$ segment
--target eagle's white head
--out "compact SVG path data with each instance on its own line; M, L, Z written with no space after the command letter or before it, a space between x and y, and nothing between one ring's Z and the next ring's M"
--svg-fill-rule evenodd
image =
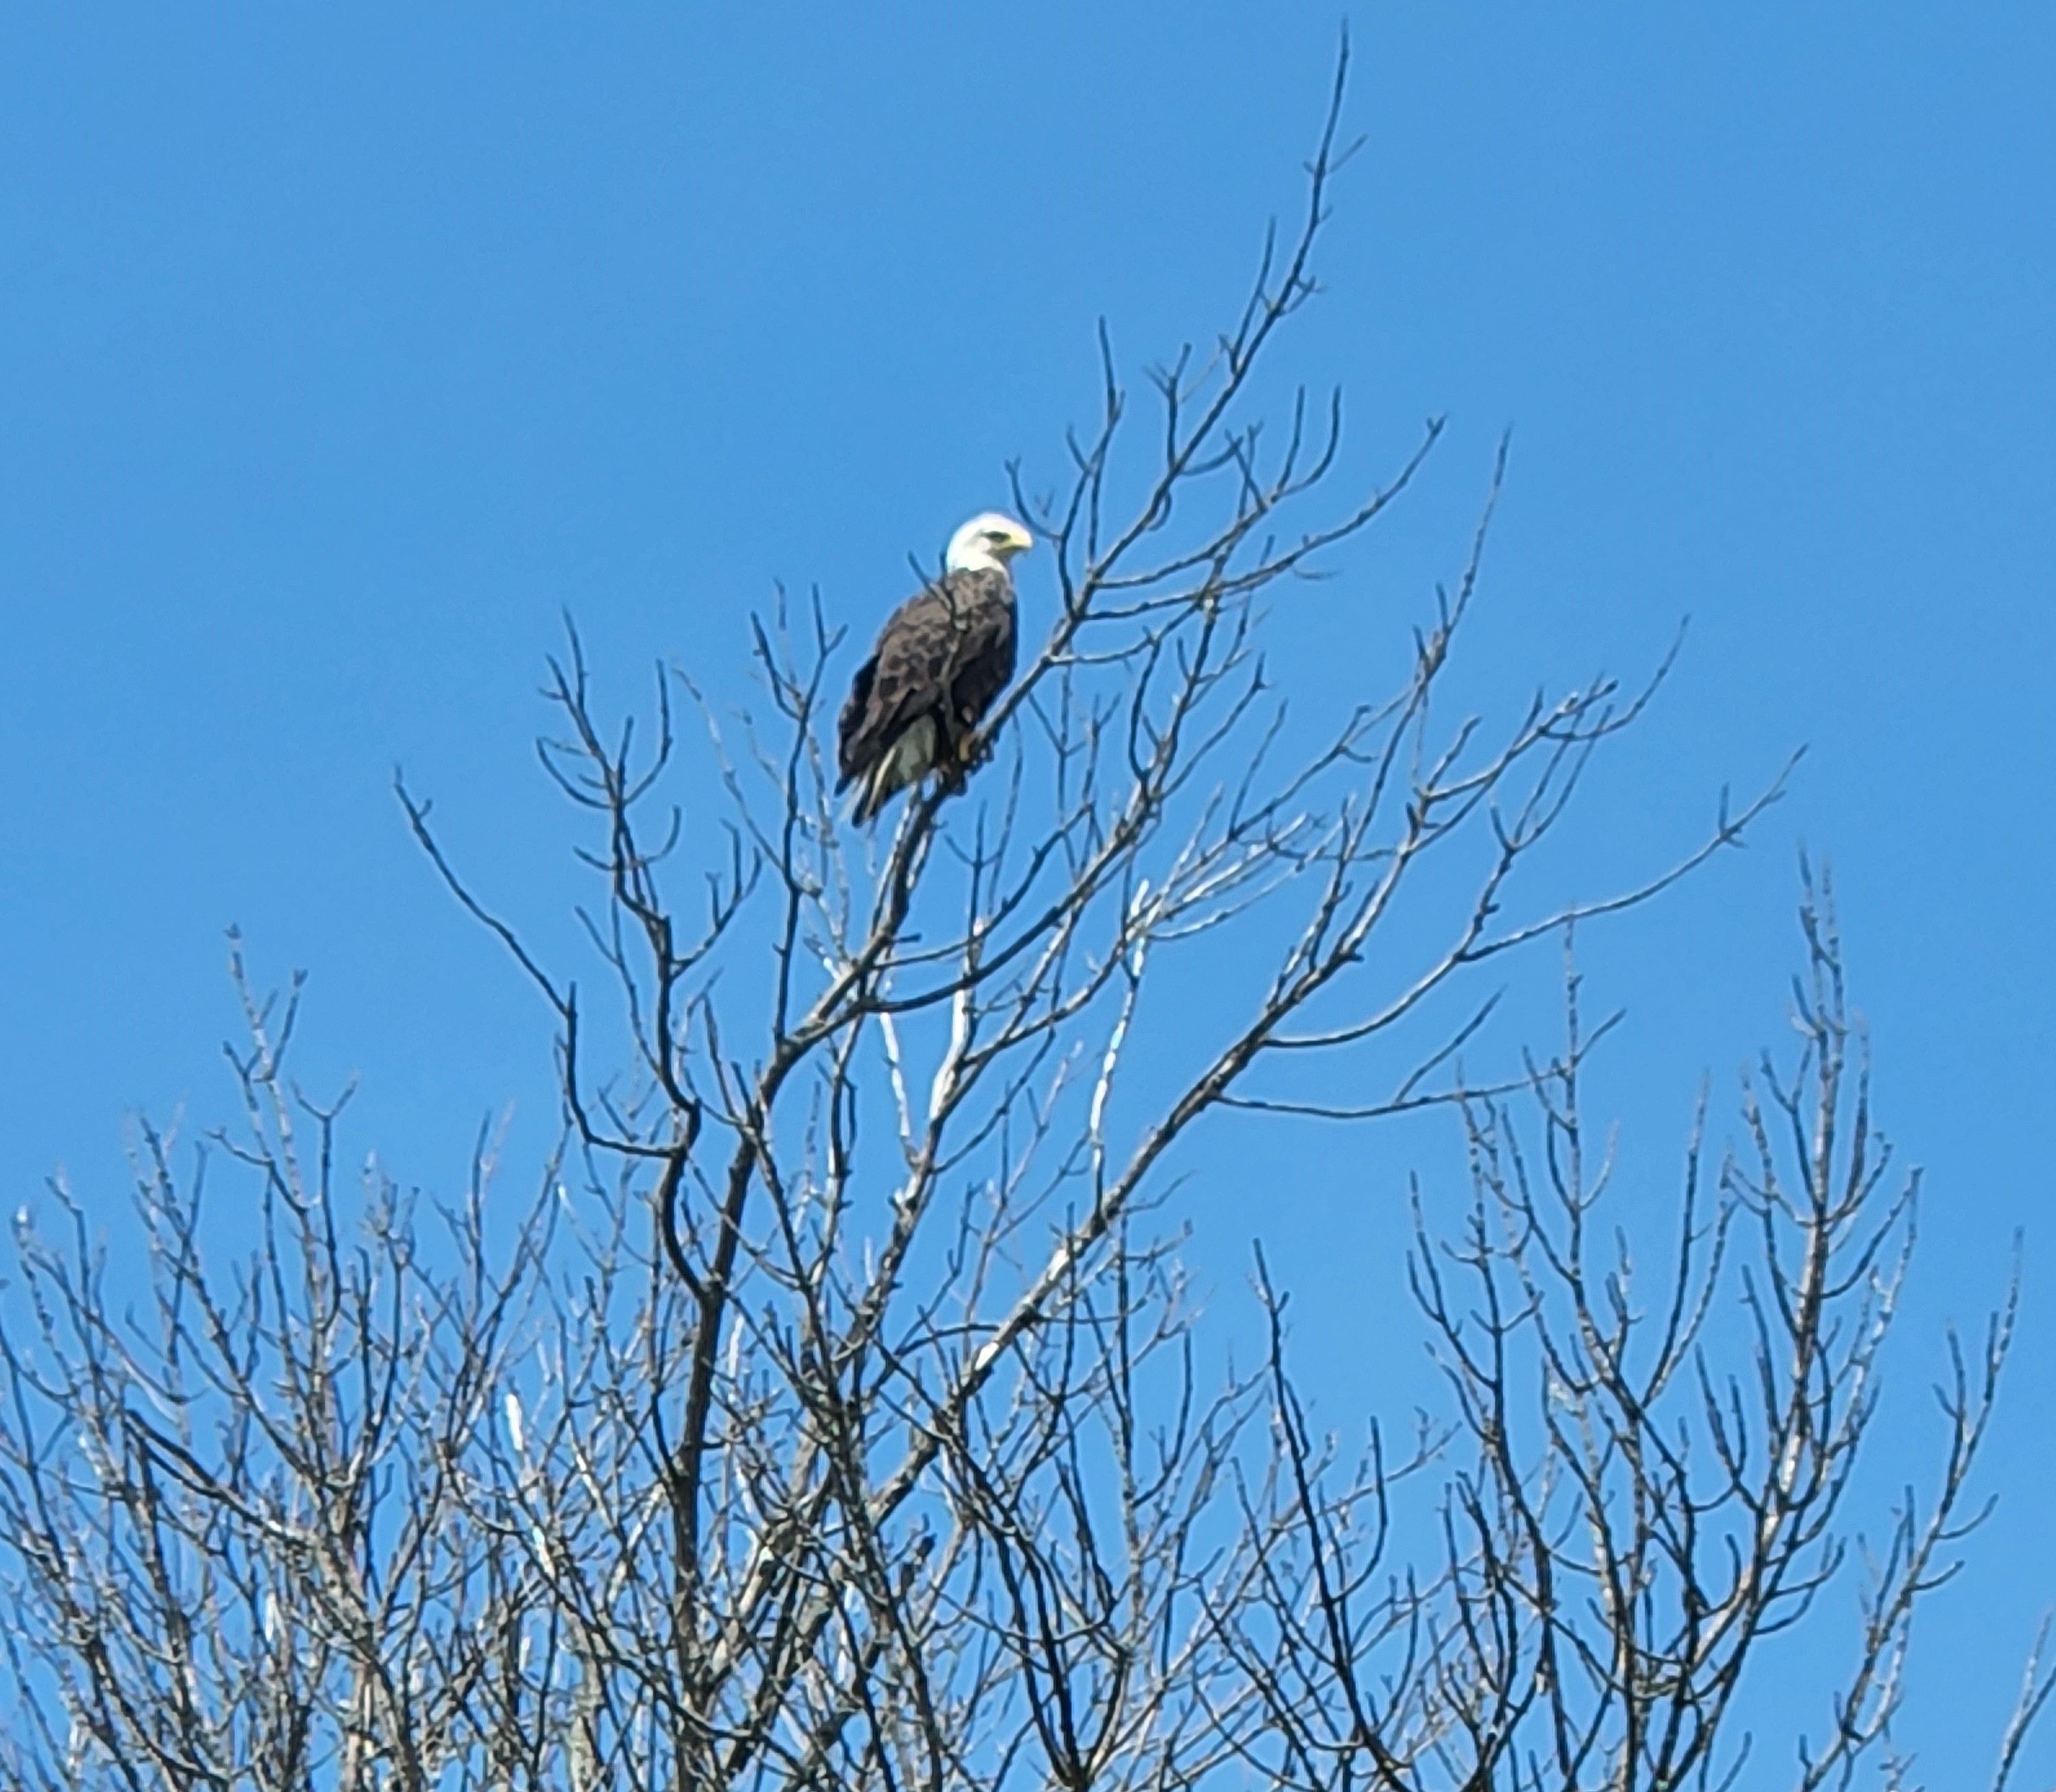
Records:
M998 512L985 512L972 518L957 530L949 543L945 560L945 571L1004 571L1010 559L1031 548L1033 538L1024 525Z

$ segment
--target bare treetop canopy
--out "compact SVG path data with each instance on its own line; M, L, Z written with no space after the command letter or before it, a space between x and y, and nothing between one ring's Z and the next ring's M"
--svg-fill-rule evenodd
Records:
M1437 441L1437 424L1376 489L1337 498L1341 406L1288 396L1281 429L1256 420L1266 350L1306 301L1339 152L1340 71L1297 227L1267 243L1243 311L1211 350L1173 357L1136 406L1102 335L1103 402L1053 496L1017 471L1012 502L1042 537L1058 602L954 764L868 833L842 813L832 721L848 659L821 607L776 610L754 635L767 713L705 718L726 809L681 814L666 796L685 671L660 674L647 738L603 719L577 640L555 667L544 765L582 813L601 897L587 921L610 994L596 1005L449 862L413 795L405 813L448 885L544 992L559 1021L566 1140L523 1210L486 1185L429 1216L380 1185L359 1200L333 1180L336 1114L302 1100L283 1068L293 1018L249 995L243 1129L219 1137L259 1236L243 1255L217 1254L199 1178L146 1128L137 1189L153 1301L119 1312L83 1205L21 1227L0 1342L0 1561L12 1603L4 1784L878 1789L1488 1788L1843 1784L1889 1749L1914 1602L1947 1571L2011 1318L1954 1359L1934 1484L1884 1521L1834 1698L1797 1745L1742 1731L1760 1647L1848 1579L1853 1485L1908 1243L1912 1194L1874 1135L1829 905L1809 886L1797 1063L1763 1070L1733 1157L1687 1157L1681 1219L1645 1270L1598 1220L1607 1177L1578 1095L1591 1044L1571 976L1563 1043L1497 1081L1464 1074L1506 955L1651 897L1741 836L1781 786L1718 812L1682 857L1562 907L1535 902L1522 875L1556 838L1593 754L1623 738L1662 677L1544 695L1500 724L1445 713L1445 689L1477 590L1485 522L1391 684L1310 737L1267 684L1259 612L1386 511ZM1448 1225L1421 1195L1410 1285L1448 1382L1448 1408L1396 1447L1373 1421L1361 1455L1312 1430L1288 1374L1282 1299L1261 1277L1271 1347L1255 1374L1210 1384L1160 1209L1193 1141L1240 1114L1357 1121L1439 1106L1461 1122L1470 1194ZM1233 1017L1203 1038L1152 998L1184 978ZM1999 1782L2050 1683L2030 1669ZM1425 887L1440 931L1393 919Z

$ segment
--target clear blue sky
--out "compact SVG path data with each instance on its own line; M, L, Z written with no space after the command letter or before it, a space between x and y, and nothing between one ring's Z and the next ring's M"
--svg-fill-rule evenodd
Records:
M481 1112L519 1098L524 1143L548 1131L546 1016L425 874L387 789L395 762L434 796L468 864L543 929L560 926L569 835L528 758L540 665L567 605L623 687L660 655L740 692L748 610L780 579L868 629L951 524L1002 496L1008 457L1050 468L1091 394L1093 323L1104 313L1131 368L1228 319L1267 216L1293 207L1339 22L1326 5L1073 2L1033 9L927 6L10 7L0 19L0 1195L9 1211L61 1163L120 1235L124 1113L225 1118L223 927L239 921L262 971L312 972L306 1075L366 1078L356 1142L425 1187L453 1186ZM1924 1253L1897 1387L1912 1426L1935 1328L1983 1312L2025 1229L2028 1310L1987 1484L2003 1501L1966 1576L1935 1604L1908 1730L1939 1786L1985 1762L2036 1613L2056 1598L2047 1488L2056 1363L2047 692L2056 644L2056 12L1843 2L1816 6L1410 6L1359 10L1350 121L1368 140L1347 177L1294 366L1345 382L1368 466L1445 411L1452 425L1421 489L1313 611L1278 616L1330 695L1390 676L1378 657L1461 550L1498 432L1516 427L1515 461L1474 644L1481 691L1647 665L1687 612L1690 640L1670 696L1592 793L1593 876L1681 839L1724 781L1759 781L1797 744L1811 754L1753 849L1590 944L1595 993L1631 1010L1606 1093L1659 1205L1699 1070L1725 1095L1743 1058L1780 1035L1797 843L1833 856L1888 1129L1928 1174ZM1400 1336L1398 1168L1449 1173L1447 1140L1327 1133L1294 1144L1305 1212L1266 1212L1274 1263L1301 1291L1301 1348L1329 1422L1347 1425L1379 1392L1353 1325L1388 1306ZM1229 1161L1189 1192L1201 1271L1235 1311L1252 1227ZM1350 650L1313 653L1315 613Z

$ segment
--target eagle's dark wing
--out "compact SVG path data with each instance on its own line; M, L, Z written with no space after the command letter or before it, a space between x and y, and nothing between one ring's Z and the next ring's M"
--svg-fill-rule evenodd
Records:
M877 782L860 806L872 813L886 797L938 765L959 766L978 722L1012 677L1017 651L1011 582L1002 571L973 570L953 572L904 603L886 623L872 659L860 669L840 717L837 765L841 787L861 778ZM911 729L925 722L925 747L915 763L880 765Z
M960 628L959 652L950 687L951 741L960 755L967 746L975 727L1014 676L1017 651L1017 619L1010 583L1003 585L996 601L981 603ZM1005 574L958 575L1002 582Z
M847 787L852 780L862 775L876 756L877 743L866 724L880 655L875 651L872 657L857 670L850 692L840 711L838 723L838 791Z

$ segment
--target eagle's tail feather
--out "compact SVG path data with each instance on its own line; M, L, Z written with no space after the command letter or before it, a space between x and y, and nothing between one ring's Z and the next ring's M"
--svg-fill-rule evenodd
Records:
M867 825L872 821L892 793L884 784L882 764L874 768L859 789L852 813L852 820L858 825Z
M872 821L895 793L915 782L933 768L935 758L935 726L932 718L923 717L912 722L879 755L866 776L853 813L853 820L860 825Z

